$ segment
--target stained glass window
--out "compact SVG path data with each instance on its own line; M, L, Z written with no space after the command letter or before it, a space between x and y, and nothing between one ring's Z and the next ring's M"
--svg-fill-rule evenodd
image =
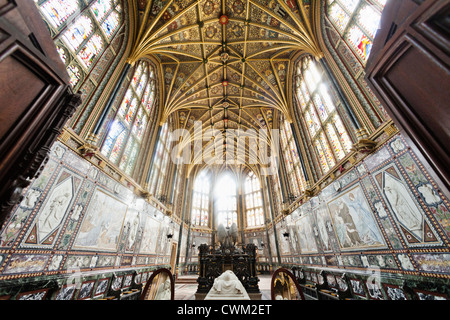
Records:
M111 37L117 29L118 25L119 27L120 19L119 14L116 12L112 12L112 13L102 24L102 28L108 38L112 38Z
M292 196L299 197L301 193L305 191L305 186L306 184L305 179L301 171L300 166L301 166L298 153L294 139L291 127L288 121L282 119L281 123L280 138L280 143L281 151L283 156L285 167Z
M353 12L358 4L359 2L359 0L340 0L341 4L350 12Z
M155 107L142 102L144 98L144 93L136 89L133 85L133 79L137 76L143 80L143 86L151 85L156 79L149 77L149 70L153 69L146 61L140 61L135 71L130 71L131 82L123 97L111 127L106 137L102 147L101 152L122 170L129 175L131 175L140 151L143 138L147 129L151 111ZM117 141L117 133L119 126L124 137Z
M247 227L256 227L264 225L265 221L264 220L263 206L261 188L259 178L253 173L255 172L250 172L247 176L244 183L245 206L247 222Z
M350 19L350 18L346 12L335 2L329 8L329 14L331 18L338 28L342 31L344 31Z
M209 173L204 170L199 174L195 180L193 190L192 207L191 220L194 225L201 226L208 226L211 185L211 177Z
M71 65L67 67L67 69L70 79L70 83L73 87L74 86L78 83L81 78L81 73L79 69L76 65Z
M82 63L86 68L89 68L92 64L94 60L97 55L102 49L103 45L103 41L99 35L94 35L86 44L83 48L82 47L77 55Z
M93 31L93 24L92 19L88 16L82 16L75 20L73 24L69 26L69 28L64 32L63 37L67 45L74 51L76 51L86 39L90 36Z
M91 9L95 16L98 21L101 21L112 7L111 6L111 1L109 0L98 0L92 4Z
M119 27L122 21L121 7L118 0L92 0L88 1L70 0L34 0L42 14L42 17L47 21L55 42L59 48L62 46L68 49L68 53L58 50L63 61L66 65L70 78L71 85L77 90L83 83L102 55L104 55Z
M322 69L319 63L315 62L311 57L305 57L299 63L302 67L297 69L296 82L303 86L302 83L307 82L308 77L314 80L308 80L311 84L307 85L307 89L303 90L299 93L297 98L298 114L301 114L303 119L306 130L306 135L309 139L308 145L314 146L313 150L323 174L325 174L350 152L352 147L352 141L338 113L336 106L341 102L337 99L333 99L330 89L325 83L325 73ZM305 108L301 101L308 101ZM313 100L307 100L307 97L313 97Z
M347 36L348 41L352 44L354 49L358 52L365 62L367 60L370 54L372 47L372 42L369 38L359 27L355 26L354 26L349 29Z
M337 0L329 2L327 13L331 21L335 26L340 35L343 37L358 56L361 64L364 65L368 58L372 48L373 40L377 31L381 17L381 12L387 2L384 0L375 0L374 4L366 0Z
M170 150L171 142L169 129L172 123L166 122L161 128L161 129L154 155L154 160L153 165L151 169L151 173L149 185L149 192L158 198L163 195L164 187L167 182L168 172L170 157L171 149ZM171 118L168 120L171 121Z
M216 182L215 185L214 198L215 196L215 212L217 215L217 226L222 224L226 227L230 227L234 223L238 224L237 215L237 187L235 179L231 173L227 172L222 174Z
M126 127L119 120L115 120L112 124L108 135L104 143L103 147L102 152L111 156L109 157L117 158L117 154L120 149L123 142L123 138L119 140L119 136L126 131ZM113 154L113 150L115 150L114 155Z
M50 0L43 3L41 8L43 13L49 22L55 27L59 27L71 16L79 9L78 1L56 0Z
M323 31L327 40L325 42L330 52L334 59L340 59L344 63L338 63L338 67L344 76L350 83L354 82L360 89L351 88L357 95L360 105L369 121L366 127L369 134L373 132L377 128L385 121L390 118L383 106L367 84L364 71L368 59L372 51L373 43L379 27L382 12L387 0L329 0L327 3L325 20L326 26Z

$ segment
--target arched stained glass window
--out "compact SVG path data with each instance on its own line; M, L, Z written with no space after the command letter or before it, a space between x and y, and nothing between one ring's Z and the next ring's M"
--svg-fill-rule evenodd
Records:
M211 177L209 173L204 170L197 177L194 183L193 190L192 205L191 220L192 224L199 226L208 226L209 220L210 193L211 191Z
M260 182L258 177L253 173L255 172L250 172L247 176L244 183L244 190L245 200L244 202L247 221L247 227L259 227L265 224L264 217L262 197Z
M300 60L297 66L295 76L297 111L301 116L309 142L308 145L311 145L320 166L323 174L326 173L348 154L351 150L353 143L344 124L337 111L336 105L341 102L337 99L333 99L331 93L324 80L325 75L322 67L309 56Z
M290 190L293 197L299 197L301 193L305 191L306 182L301 170L301 166L297 149L293 135L291 127L288 121L282 119L280 125L280 145L283 157L284 163L289 185Z
M111 162L115 164L128 175L131 175L141 148L142 141L147 128L149 119L154 108L153 99L148 99L155 87L154 73L151 65L142 60L132 74L132 80L124 96L119 108L103 143L101 151ZM149 91L140 90L140 86L151 88Z
M214 190L215 198L215 213L217 216L217 226L222 224L226 227L230 227L234 223L238 224L237 213L237 187L235 179L231 173L223 173L215 183L215 192Z
M154 154L154 161L151 170L150 180L149 185L149 192L156 197L159 198L163 195L163 188L167 181L170 158L171 148L171 140L169 130L171 126L171 118L169 118L169 122L164 123L164 124L161 128L161 130Z

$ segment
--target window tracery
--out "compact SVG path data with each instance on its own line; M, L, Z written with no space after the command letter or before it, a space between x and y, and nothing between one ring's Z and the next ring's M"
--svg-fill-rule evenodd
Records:
M265 222L264 217L262 195L260 182L258 177L257 177L252 170L246 177L244 184L245 208L247 223L247 227L254 227L263 226Z
M337 110L337 103L341 102L332 96L329 88L324 80L325 74L320 65L309 56L301 59L297 66L294 79L296 87L296 101L297 113L301 116L308 140L306 144L312 146L313 154L315 154L317 161L320 165L322 174L325 174L332 168L350 152L353 144L347 129L344 124Z
M370 88L366 82L364 70L372 49L374 39L380 22L383 9L386 4L386 0L327 0L324 12L324 25L323 30L326 35L325 40L325 44L329 46L330 52L337 65L356 95L365 114L362 118L366 118L366 128L369 132L373 132L377 128L384 122L390 119L388 114Z
M301 170L301 166L297 148L295 143L293 134L292 129L289 122L281 118L280 129L280 143L281 151L283 156L284 164L291 194L294 197L299 197L305 190L306 183L305 178Z
M70 78L70 82L75 91L80 87L82 83L88 76L95 64L105 52L110 45L112 39L121 23L121 10L120 0L96 0L92 1L64 0L33 0L40 10L45 21L47 21L51 33L54 39L61 58L65 64Z
M154 97L155 83L153 68L147 61L141 61L132 74L132 80L123 98L119 108L103 143L101 151L108 159L126 173L131 175L142 145L144 135L147 129L149 120L152 116L152 112L154 108ZM143 88L146 88L145 92Z
M192 224L198 226L207 227L209 222L210 201L211 181L211 177L205 169L199 174L195 180L193 188L192 206L191 221Z
M223 173L218 179L215 184L214 194L215 198L214 201L215 209L215 213L217 217L217 226L222 224L226 227L230 227L234 223L238 224L238 219L237 212L238 214L237 201L237 186L236 181L233 176L229 173Z

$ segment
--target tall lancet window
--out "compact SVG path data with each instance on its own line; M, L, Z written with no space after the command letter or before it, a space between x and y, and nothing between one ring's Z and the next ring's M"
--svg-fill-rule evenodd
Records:
M264 219L263 207L261 189L259 178L253 173L255 172L250 172L247 176L244 183L244 187L245 201L244 200L247 223L247 227L256 227L263 226L265 222Z
M366 62L371 52L373 41L377 31L381 17L381 12L386 3L386 0L328 0L328 15L340 34L351 47L363 64Z
M162 126L158 142L157 142L153 157L153 165L151 169L151 173L149 185L149 192L157 198L163 200L160 196L164 196L164 186L166 186L168 175L168 171L170 167L171 141L170 134L169 130L171 126L171 118L169 118L169 121Z
M324 22L325 26L323 28L325 45L326 45L331 56L326 58L332 58L337 62L336 66L356 96L364 113L363 119L365 126L370 134L384 122L390 118L386 111L365 80L365 67L372 50L373 42L380 24L381 15L387 0L327 0L327 5L325 9Z
M50 32L54 39L61 58L66 65L70 80L71 85L75 88L79 88L96 64L100 63L104 66L97 68L97 73L101 69L106 69L104 65L109 63L110 57L106 58L105 51L110 45L121 23L122 9L120 0L103 0L89 1L67 0L34 0L41 12L44 19L47 23Z
M192 207L191 219L191 223L197 226L202 226L207 227L209 222L210 194L211 190L211 177L209 173L205 170L199 174L195 180L193 188Z
M298 63L295 76L297 111L301 116L303 123L303 127L307 128L306 132L308 146L314 151L315 158L320 165L322 174L325 174L350 152L353 144L346 128L337 110L336 105L341 102L331 95L331 91L324 80L326 75L320 65L309 56L304 58Z
M143 142L146 130L154 108L155 88L154 70L148 62L141 61L131 74L132 76L127 90L124 96L114 119L111 123L110 127L101 149L102 154L106 156L111 162L115 164L128 175L132 174L135 165Z
M228 173L223 173L216 182L215 185L214 196L215 194L215 212L217 219L217 226L222 224L226 227L230 227L235 222L238 226L237 211L237 188L236 181L232 174Z
M288 121L281 119L280 128L280 145L283 157L288 181L289 185L290 193L293 197L299 197L305 190L306 183L305 178L301 170L301 165L299 156L290 124Z

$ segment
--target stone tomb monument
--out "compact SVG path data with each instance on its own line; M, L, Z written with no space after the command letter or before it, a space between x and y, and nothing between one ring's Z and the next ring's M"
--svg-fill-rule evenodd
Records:
M249 296L243 285L236 275L231 270L227 270L221 275L215 279L212 287L206 296L204 300L250 300Z

